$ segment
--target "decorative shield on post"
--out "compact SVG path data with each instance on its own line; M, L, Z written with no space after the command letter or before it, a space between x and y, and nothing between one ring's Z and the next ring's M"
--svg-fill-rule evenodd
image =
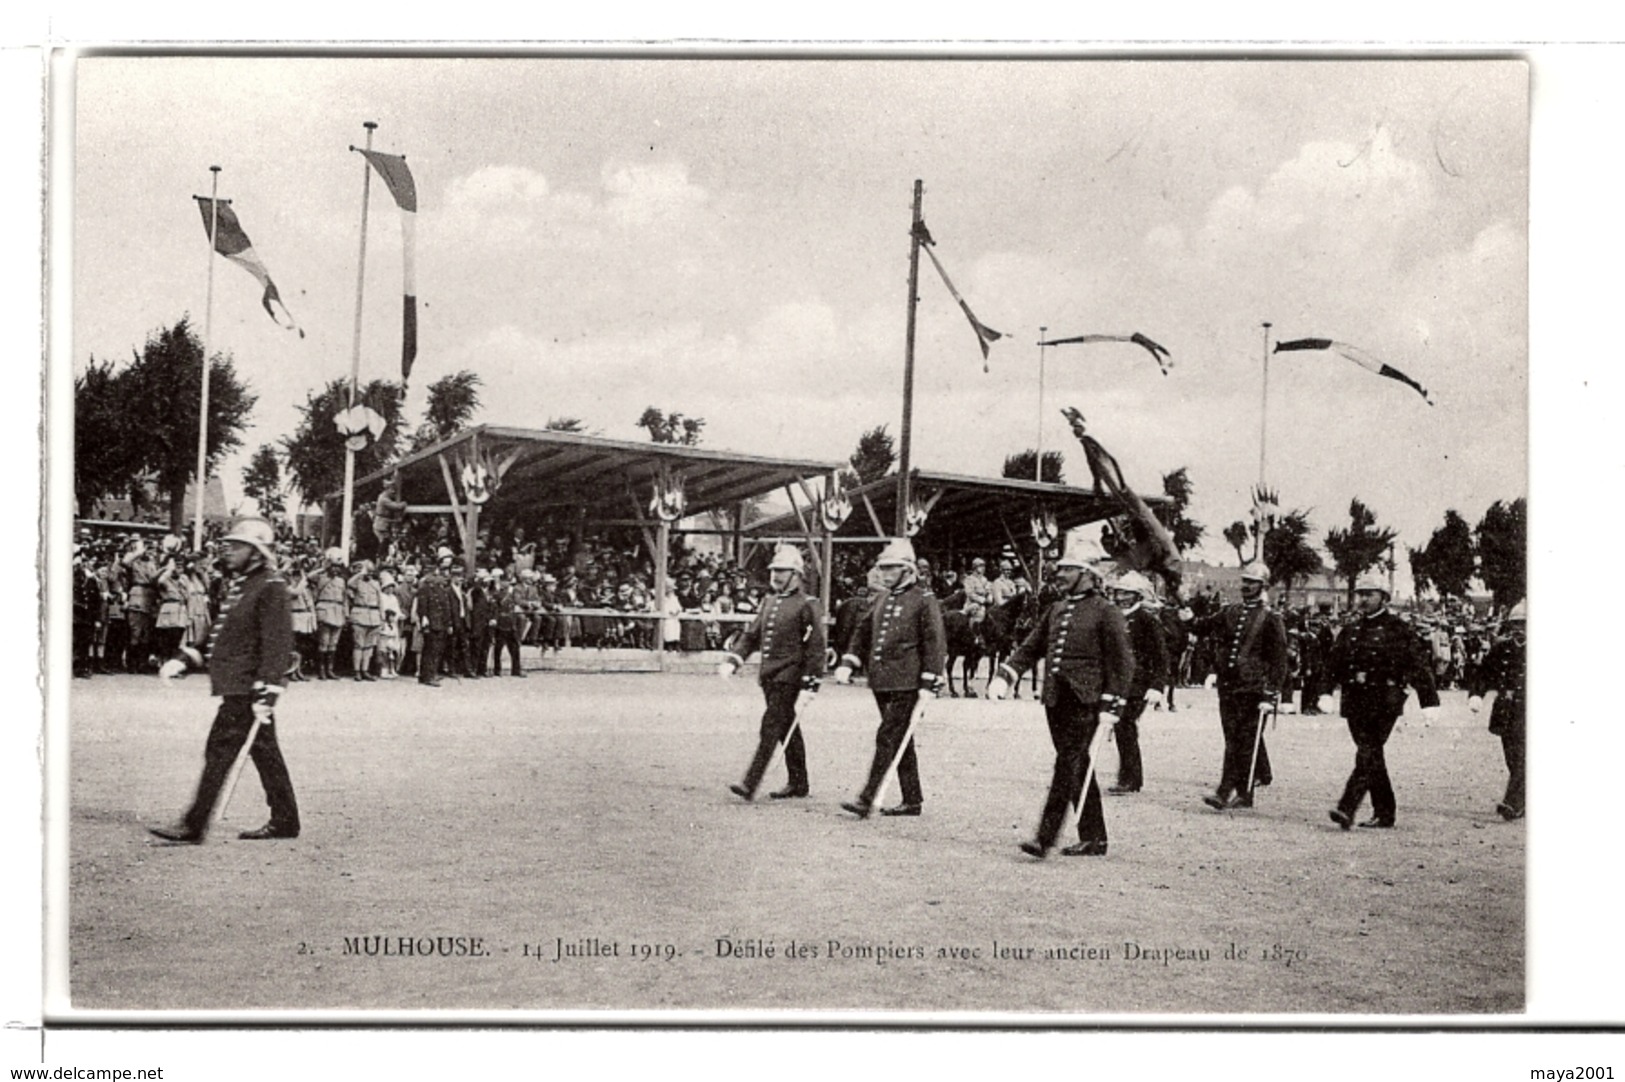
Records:
M819 505L820 521L825 531L830 534L836 533L852 513L852 503L842 487L839 474L832 474L826 483L824 493Z
M381 436L387 426L387 422L383 416L369 406L358 404L337 413L334 418L335 426L345 438L346 447L350 450L359 452Z
M930 500L922 493L911 493L905 520L905 527L906 535L911 538L917 534L925 525L929 515Z
M1059 536L1059 532L1054 514L1048 507L1036 507L1031 517L1030 527L1033 538L1041 551L1048 551L1055 543Z
M1252 516L1257 527L1257 534L1261 537L1275 525L1279 515L1279 496L1275 490L1256 485L1253 492Z
M460 475L465 497L471 504L482 505L490 499L499 485L498 477L485 456L478 456L463 464Z
M684 489L684 477L680 474L673 474L667 466L662 465L654 480L652 496L649 506L650 513L662 521L669 523L682 519L686 506L686 497Z

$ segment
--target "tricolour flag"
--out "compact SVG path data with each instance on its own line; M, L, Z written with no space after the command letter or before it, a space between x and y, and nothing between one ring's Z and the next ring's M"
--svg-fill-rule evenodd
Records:
M417 200L414 180L403 156L362 149L362 153L381 176L402 213L404 284L402 356L402 383L407 384L417 350L417 323L414 255Z
M1293 351L1326 351L1338 354L1372 372L1410 386L1432 406L1433 401L1427 389L1411 377L1371 356L1357 347L1345 343L1323 338L1304 338L1278 342L1274 348L1274 352Z
M206 232L213 230L215 251L245 269L259 281L263 289L262 304L275 323L283 325L273 304L281 308L282 315L287 321L287 329L296 329L303 338L304 333L293 320L266 268L255 252L229 203L200 196L194 196L201 211ZM211 202L216 210L211 216Z
M1052 340L1046 344L1050 345L1119 342L1139 345L1149 352L1158 365L1164 377L1173 365L1171 355L1167 349L1140 333L1136 332L1128 335L1091 334Z
M1003 334L987 326L979 321L955 287L939 260L930 248L935 244L923 221L917 224L916 237L937 270L945 285L964 313L976 334L984 360L984 372L988 371L989 345L1003 337Z

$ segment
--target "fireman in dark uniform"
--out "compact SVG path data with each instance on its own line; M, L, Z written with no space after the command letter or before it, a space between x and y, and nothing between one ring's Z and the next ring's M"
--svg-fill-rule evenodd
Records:
M1091 775L1086 791L1083 782L1090 769L1090 747L1100 724L1115 725L1124 707L1123 697L1133 676L1134 660L1124 615L1100 593L1101 576L1095 567L1105 555L1094 538L1073 536L1054 569L1061 597L1044 611L1030 634L1000 669L989 690L993 698L1002 700L1023 673L1041 659L1045 661L1042 697L1055 754L1052 778L1035 840L1020 844L1023 852L1043 860L1056 842L1069 806L1082 805L1077 823L1079 841L1061 850L1066 855L1105 856L1108 842L1098 783Z
M855 801L842 803L843 810L867 819L895 758L902 796L901 804L881 810L883 815L919 816L922 810L923 796L918 774L915 738L909 726L919 701L936 696L942 686L946 659L944 622L937 600L918 583L915 557L911 542L902 538L891 540L876 561L881 589L847 645L836 674L837 683L850 683L853 668L864 667L881 716L873 760L865 785Z
M768 566L772 590L752 623L718 667L719 676L731 678L755 650L762 652L758 679L766 701L757 748L741 783L730 786L731 792L747 801L753 800L776 746L784 743L788 785L769 794L772 799L804 798L810 794L805 748L800 725L791 733L797 714L817 691L826 662L823 617L819 602L801 591L805 566L800 551L791 546L779 546Z
M258 772L271 813L267 825L240 833L239 838L254 840L297 838L301 824L293 787L279 747L273 714L293 652L291 604L285 584L269 567L275 541L273 527L263 519L240 520L222 540L222 562L231 579L206 650L212 693L223 698L206 742L204 770L193 803L177 825L148 828L153 835L175 844L201 844L233 762L252 734L250 756Z
M1469 708L1475 713L1481 711L1484 695L1494 692L1496 697L1491 710L1489 731L1501 738L1509 777L1504 797L1496 808L1497 814L1509 821L1523 818L1525 813L1525 727L1526 601L1520 601L1510 610L1502 636L1493 644L1482 662L1474 668L1469 689Z
M1431 719L1438 712L1439 700L1434 682L1430 650L1418 633L1388 608L1388 585L1381 576L1367 574L1357 580L1354 593L1356 618L1342 630L1334 645L1327 679L1341 690L1340 708L1356 746L1355 764L1338 804L1328 815L1341 828L1348 831L1367 793L1371 798L1373 817L1359 825L1368 828L1393 828L1396 818L1396 799L1386 767L1384 746L1403 710L1408 686L1415 688L1424 717Z
M1253 806L1253 793L1248 787L1249 773L1257 786L1268 786L1273 778L1266 745L1260 732L1262 704L1278 702L1287 673L1287 642L1283 621L1269 606L1265 593L1270 571L1262 562L1256 561L1241 569L1241 603L1227 605L1207 617L1189 618L1189 609L1180 611L1195 633L1212 637L1216 649L1217 685L1224 750L1220 780L1215 793L1202 798L1209 806L1219 810Z
M1134 659L1133 675L1129 682L1121 717L1113 731L1119 755L1118 780L1108 791L1117 795L1139 792L1143 785L1143 768L1138 739L1138 721L1149 704L1161 702L1162 689L1167 682L1168 662L1165 630L1158 616L1149 606L1155 603L1155 589L1150 581L1137 571L1128 571L1109 586L1112 598L1124 615Z

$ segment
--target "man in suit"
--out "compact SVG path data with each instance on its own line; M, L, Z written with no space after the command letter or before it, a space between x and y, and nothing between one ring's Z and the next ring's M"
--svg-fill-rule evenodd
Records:
M240 520L222 540L222 562L231 579L206 649L212 693L222 699L206 743L204 768L195 798L178 825L148 828L153 835L173 844L202 844L232 764L247 741L270 809L269 823L238 835L247 840L290 839L300 835L300 818L293 788L279 745L273 716L293 652L291 604L283 580L270 569L275 537L271 523L258 518ZM193 651L193 662L204 660Z
M866 820L895 760L902 797L901 804L881 810L888 816L918 816L922 813L923 795L919 778L912 720L921 701L936 696L942 686L946 657L946 641L942 615L937 600L918 583L916 560L911 542L902 537L889 542L877 561L880 591L864 618L859 621L835 675L838 683L849 683L854 669L864 667L881 716L872 763L865 785L855 800L841 804L844 810Z
M1418 633L1387 607L1389 598L1386 578L1368 573L1356 580L1354 594L1355 618L1338 636L1333 651L1328 679L1341 690L1340 709L1356 746L1355 764L1339 802L1328 814L1342 830L1349 830L1365 796L1370 794L1373 816L1359 825L1366 828L1393 828L1396 816L1396 799L1386 767L1384 746L1403 710L1408 686L1415 688L1424 717L1430 719L1438 713L1439 700L1435 686L1430 648Z
M1120 758L1117 781L1108 791L1115 795L1139 792L1143 785L1143 767L1138 738L1138 721L1149 704L1160 702L1167 679L1168 662L1165 629L1152 607L1156 600L1155 588L1144 575L1136 571L1127 571L1109 586L1112 599L1124 616L1134 661L1133 674L1129 681L1121 716L1113 731Z
M1269 605L1266 592L1270 569L1259 560L1241 569L1241 602L1228 605L1205 617L1196 617L1188 608L1179 613L1196 634L1210 638L1215 649L1217 685L1224 751L1219 782L1214 793L1203 797L1204 803L1216 810L1253 807L1249 777L1257 787L1270 785L1273 776L1267 749L1262 736L1261 705L1277 703L1287 674L1287 644L1284 623Z
M826 662L823 618L819 602L801 591L805 565L799 549L781 544L769 564L771 592L751 625L717 668L720 676L730 679L755 650L762 653L758 679L767 705L761 721L757 748L741 783L729 786L732 792L747 802L752 800L777 746L784 744L788 780L785 788L769 793L772 799L804 798L810 794L803 736L800 725L790 732L798 712L817 693Z
M1022 674L1042 658L1045 662L1042 696L1055 755L1051 782L1035 839L1021 844L1022 851L1037 859L1044 859L1057 840L1068 808L1081 805L1077 825L1079 841L1061 850L1065 855L1104 856L1109 844L1098 785L1092 774L1085 790L1084 777L1090 774L1090 749L1099 725L1114 726L1121 714L1135 663L1124 617L1100 592L1101 576L1096 568L1105 555L1096 539L1074 533L1054 570L1061 596L1042 613L1031 633L1000 668L989 690L993 698L1003 699Z
M1480 712L1486 694L1495 693L1488 730L1501 738L1509 776L1505 793L1495 811L1508 822L1525 816L1525 725L1526 601L1519 601L1508 614L1502 634L1490 648L1483 661L1472 669L1469 687L1469 707L1474 714Z

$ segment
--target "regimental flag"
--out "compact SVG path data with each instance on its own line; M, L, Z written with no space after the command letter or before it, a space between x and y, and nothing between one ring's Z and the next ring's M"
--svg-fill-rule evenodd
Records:
M1338 354L1372 372L1410 386L1426 400L1431 407L1434 403L1427 389L1411 377L1371 356L1358 347L1328 339L1318 338L1303 338L1279 342L1274 346L1274 352L1293 351L1328 351Z
M1171 355L1167 349L1140 333L1136 332L1128 335L1091 334L1052 340L1047 345L1082 344L1117 342L1135 344L1147 350L1158 365L1164 377L1173 365Z
M1065 407L1061 411L1084 450L1097 494L1108 493L1117 501L1120 511L1117 533L1121 542L1113 556L1122 564L1135 570L1155 572L1166 582L1171 597L1177 596L1182 580L1180 555L1167 529L1138 495L1129 487L1115 458L1092 436L1087 433L1084 416L1075 408Z
M976 334L984 360L984 372L988 372L989 345L1002 338L1003 334L987 326L979 321L955 287L947 274L940 261L931 249L935 243L923 221L917 224L915 236L935 267L947 288L967 318Z
M402 387L408 382L417 351L417 324L415 274L415 220L417 205L415 182L403 156L363 149L359 150L380 174L401 211L404 277L402 357Z
M259 281L263 289L262 304L274 322L283 325L276 308L287 319L286 329L296 329L303 338L305 332L294 322L266 268L255 252L229 203L200 196L193 196L200 208L206 233L213 229L215 251L245 269ZM211 215L211 202L215 209L215 215Z

